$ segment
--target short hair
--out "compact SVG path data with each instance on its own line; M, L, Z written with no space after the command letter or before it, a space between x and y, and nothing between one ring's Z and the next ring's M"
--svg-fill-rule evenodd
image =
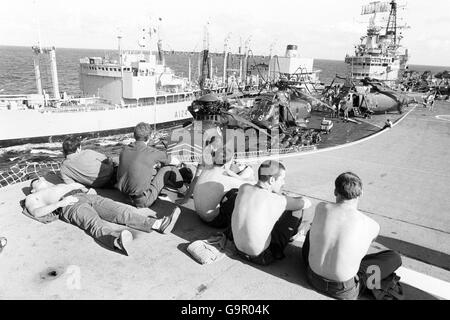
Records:
M217 166L221 166L229 162L233 159L234 155L234 150L227 146L223 146L223 147L218 149L214 154L213 161L213 165Z
M350 200L355 199L361 196L362 192L363 185L361 179L355 174L351 172L347 172L340 175L335 181L335 187L337 194L346 200Z
M39 177L32 179L30 183L30 187L32 190L33 186L32 188L33 183L39 180Z
M258 180L262 182L267 182L269 181L272 176L276 179L281 176L281 172L286 170L283 164L273 160L267 160L261 164L258 170Z
M81 143L80 139L78 137L70 136L66 138L65 139L62 146L64 155L66 156L70 154L75 153L79 147L80 147Z
M136 141L145 141L149 140L151 133L151 125L147 123L143 122L140 122L142 123L137 124L134 130L134 137Z

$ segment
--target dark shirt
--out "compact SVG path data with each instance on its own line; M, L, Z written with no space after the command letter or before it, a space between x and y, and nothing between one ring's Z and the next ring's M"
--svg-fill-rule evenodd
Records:
M133 145L125 146L120 154L118 171L117 172L117 179L116 188L127 195L138 196L150 188L151 181L155 173L154 167L158 162L167 165L170 163L170 158L167 154L152 147L147 146L145 142L138 141Z

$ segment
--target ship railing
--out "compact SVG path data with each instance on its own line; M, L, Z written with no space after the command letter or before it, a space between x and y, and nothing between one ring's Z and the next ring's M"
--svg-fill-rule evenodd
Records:
M58 108L53 108L49 107L41 108L39 111L43 113L49 112L54 113L60 113L83 112L100 111L113 110L121 108L120 106L114 105L80 105L78 106L69 106Z
M239 159L258 158L266 156L272 156L288 154L295 152L302 152L311 151L316 149L316 145L311 145L307 146L298 146L287 148L279 148L267 150L252 151L240 152L236 152L235 155L235 159Z
M110 105L106 104L102 105L88 104L82 104L75 106L65 106L60 108L46 107L38 110L43 113L48 112L56 113L79 112L100 111L113 110L125 108L134 108L150 106L155 104L160 105L171 103L183 102L188 101L194 100L194 94L191 92L187 93L183 93L160 96L157 96L155 102L155 98L148 98L140 100L138 103L128 103L122 106L118 105Z
M314 151L318 148L314 145L310 145L308 146L299 146L287 148L280 148L267 150L251 151L239 152L235 152L233 158L235 161L239 162L239 160L249 162L256 162L261 161L261 158L268 157L275 157L290 154L310 151ZM171 153L171 155L177 158L180 162L185 163L198 163L202 162L202 154L199 152L194 152L183 150L179 150ZM183 152L191 153L189 154L183 154Z

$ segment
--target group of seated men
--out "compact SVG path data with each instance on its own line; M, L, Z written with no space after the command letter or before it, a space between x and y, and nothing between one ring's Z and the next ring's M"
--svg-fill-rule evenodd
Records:
M170 186L183 192L184 196L176 201L179 205L187 202L192 196L196 212L202 221L210 227L224 229L229 239L233 241L238 253L242 258L259 265L266 265L284 258L284 250L300 231L307 234L302 253L309 283L318 291L338 299L355 299L366 289L372 290L373 286L366 285L374 266L379 270L379 281L392 276L401 263L400 255L392 251L385 251L377 254L367 255L370 245L380 231L379 225L358 210L358 202L362 194L362 180L356 175L349 172L340 175L335 182L336 203L319 203L316 207L310 230L306 233L310 223L305 223L305 213L312 205L310 200L303 196L293 197L281 192L285 183L286 169L281 163L271 160L263 162L258 169L256 182L252 169L233 167L232 155L218 136L213 137L204 150L204 158L197 168L195 177L183 175L178 168L181 163L165 153L147 145L151 132L151 126L145 123L139 123L134 130L135 143L124 147L120 155L118 166L106 156L91 150L81 150L78 139L69 138L64 141L63 148L66 157L61 166L61 176L66 183L55 185L41 177L30 182L32 191L25 201L25 208L34 219L47 221L57 219L76 225L107 247L128 255L132 250L133 237L129 230L115 231L105 222L111 222L146 232L157 231L164 234L171 231L181 211L175 204L169 215L159 219L151 207L164 187ZM131 205L118 202L90 193L89 187L114 187L129 197ZM184 189L186 182L190 182L189 189ZM157 171L158 164L163 165Z

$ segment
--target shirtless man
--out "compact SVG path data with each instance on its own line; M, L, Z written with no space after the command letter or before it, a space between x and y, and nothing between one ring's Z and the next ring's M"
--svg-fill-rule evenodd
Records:
M256 185L244 184L239 189L231 219L231 224L234 241L240 255L251 262L262 265L267 265L274 261L284 257L284 250L292 237L297 233L303 218L301 210L309 208L312 204L306 197L290 197L280 194L285 181L286 170L282 164L275 161L265 161L258 170L258 181Z
M380 281L388 277L401 266L401 257L393 251L386 251L375 254L366 255L373 240L378 236L380 229L378 223L360 212L358 208L358 202L362 194L362 180L353 173L348 172L339 176L335 182L336 204L322 203L317 205L313 222L310 230L307 235L302 252L304 262L306 263L308 280L315 289L337 299L356 299L366 286L367 279L373 271L369 267L377 266L381 270Z
M196 175L186 194L185 199L176 202L183 205L190 197L193 193L195 210L201 219L207 224L212 227L219 228L228 228L230 225L230 215L220 211L220 204L222 199L226 193L233 189L237 189L243 184L247 182L236 174L231 177L229 167L233 157L233 151L222 148L219 148L215 153L212 165L205 163L197 170Z
M132 234L127 229L119 232L110 228L106 221L123 225L145 232L153 230L163 233L170 232L180 212L180 208L175 208L171 215L160 219L153 218L155 212L147 208L143 209L138 209L128 205L104 198L95 194L85 194L88 190L82 185L78 183L54 185L42 177L32 180L30 186L32 190L25 200L25 207L29 215L38 220L47 218L51 215L64 221L75 225L84 230L96 240L113 250L118 250L128 255L129 245L133 239Z

